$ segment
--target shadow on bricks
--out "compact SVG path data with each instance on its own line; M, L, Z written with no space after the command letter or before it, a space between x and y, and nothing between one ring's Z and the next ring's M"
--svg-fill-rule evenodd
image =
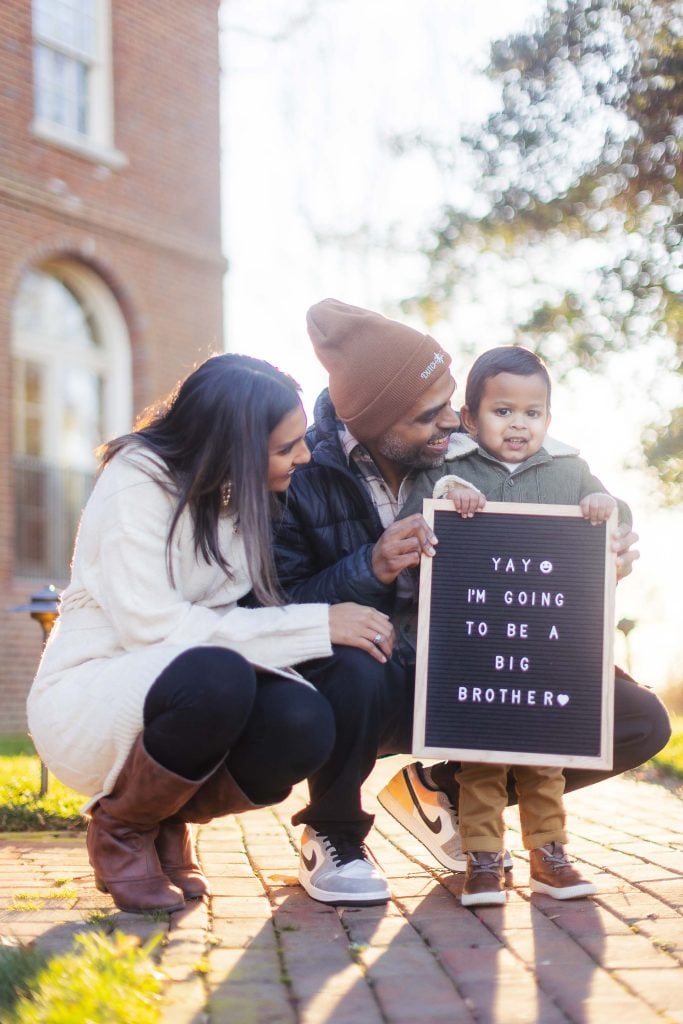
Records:
M362 953L364 945L354 940L351 922L357 919L363 922L364 934L369 940L391 911L381 907L354 910L326 906L311 900L299 886L289 884L272 888L269 893L272 911L270 920L258 922L250 919L214 921L215 936L220 943L210 953L209 1000L206 1008L211 1021L256 1021L260 1024L295 1024L299 1021L361 1021L365 1024L382 1024L383 1018L368 980Z
M368 842L389 880L393 899L384 907L334 908L312 901L298 885L299 833L290 818L306 798L302 788L283 804L217 820L198 830L199 857L214 889L210 902L191 904L162 922L116 912L110 899L95 890L82 837L0 837L0 934L35 943L49 954L70 949L76 932L98 928L136 934L142 942L161 931L160 968L166 979L162 1024L499 1024L675 1024L683 1024L683 875L683 816L679 797L630 780L611 780L568 796L573 825L572 853L599 884L597 897L563 902L529 892L527 855L520 848L514 819L507 830L516 868L507 875L507 903L501 907L463 908L460 899L464 877L444 871L421 844L372 801L396 765L379 766L366 799L377 817Z

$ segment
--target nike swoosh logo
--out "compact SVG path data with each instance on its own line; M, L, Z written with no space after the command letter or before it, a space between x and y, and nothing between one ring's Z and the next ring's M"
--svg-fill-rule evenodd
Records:
M433 833L438 835L442 829L442 822L440 818L433 820L426 816L422 808L418 798L412 786L406 769L404 769L403 774L406 785L411 795L414 804L420 817L426 825Z
M310 858L306 856L302 848L301 854L303 862L309 872L312 872L315 867L317 863L317 857L315 851L311 854Z

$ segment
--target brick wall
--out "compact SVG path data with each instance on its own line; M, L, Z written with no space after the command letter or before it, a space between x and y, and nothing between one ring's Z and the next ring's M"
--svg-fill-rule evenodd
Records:
M114 83L114 144L128 162L117 169L36 138L30 128L33 116L31 6L28 0L5 0L0 7L0 653L0 733L23 731L25 696L41 651L41 627L27 615L11 614L6 609L53 580L17 579L14 574L11 457L11 353L10 320L13 297L22 271L49 258L70 255L89 265L106 281L119 303L130 334L133 362L133 407L136 412L168 390L196 361L223 345L222 284L224 265L220 243L218 9L216 0L196 0L189 4L111 0Z

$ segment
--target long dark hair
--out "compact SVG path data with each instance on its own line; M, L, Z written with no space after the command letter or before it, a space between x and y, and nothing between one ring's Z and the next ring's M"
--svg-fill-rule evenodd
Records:
M475 360L467 376L465 399L465 403L471 415L477 416L487 380L502 373L508 373L519 376L527 376L540 375L545 382L547 389L547 409L550 410L551 388L551 380L546 366L542 359L530 350L520 346L507 345L494 348L486 351Z
M254 594L263 605L282 603L272 557L271 514L277 502L267 489L269 434L299 404L299 386L287 375L263 360L231 353L212 356L181 381L162 404L145 411L132 432L107 442L98 451L103 467L128 445L143 446L160 458L166 466L166 477L150 461L150 476L178 497L166 544L168 572L172 581L171 541L184 509L189 508L193 519L195 548L209 564L215 560L231 577L231 568L218 543L218 524L227 492L230 496L229 510L237 514Z

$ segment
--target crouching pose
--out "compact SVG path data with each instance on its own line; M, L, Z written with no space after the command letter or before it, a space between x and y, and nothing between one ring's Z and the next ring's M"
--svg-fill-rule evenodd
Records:
M311 661L319 677L340 674L353 646L376 652L372 637L392 634L386 615L350 602L330 608L325 602L283 606L272 565L270 523L274 493L287 491L294 466L310 458L304 439L306 421L295 382L268 364L243 355L214 355L190 374L162 407L133 431L102 446L102 470L83 514L74 553L71 582L62 595L59 619L48 643L28 700L29 728L41 757L57 778L90 798L87 847L97 886L127 912L176 911L187 899L205 896L210 890L196 860L189 823L284 800L296 783L321 767L335 744L334 715L326 698L289 666ZM261 607L243 607L239 602L252 591Z
M371 311L326 298L308 310L307 325L314 349L329 374L329 385L316 402L315 421L306 435L313 457L295 473L275 531L276 562L281 586L290 601L359 602L389 614L398 632L394 652L386 666L395 708L401 708L402 723L390 730L380 714L374 751L356 780L356 789L368 774L377 755L411 751L417 603L412 577L422 555L434 556L436 538L417 508L403 519L423 471L458 474L458 464L448 461L449 439L459 428L459 417L451 405L455 388L449 356L434 338ZM449 870L464 870L467 859L461 848L458 820L460 789L455 773L459 766L448 761L424 767L417 761L398 772L377 798ZM671 732L666 710L655 694L617 670L615 676L613 770L567 769L563 772L566 791L590 784L643 763L665 745ZM368 834L372 821L357 799L351 811L328 798L324 824L310 818L299 819L324 834L339 830L340 818ZM613 540L619 576L627 575L637 554L631 547L637 538L625 523L616 530ZM324 771L313 776L316 790L330 797L334 791ZM514 780L508 780L507 801L517 802ZM308 849L303 849L300 878L306 878Z

